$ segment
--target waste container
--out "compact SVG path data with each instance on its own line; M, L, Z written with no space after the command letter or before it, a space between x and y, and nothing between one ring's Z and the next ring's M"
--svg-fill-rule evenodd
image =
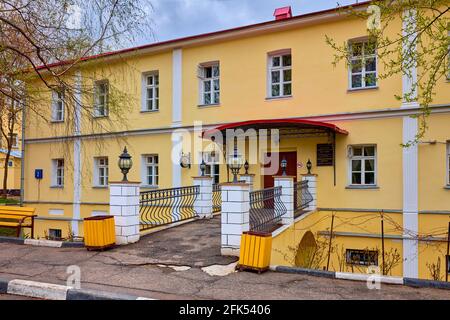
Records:
M248 269L258 271L258 273L268 270L270 264L272 241L272 235L268 233L244 232L241 237L241 241L239 262L236 269L243 270Z
M107 248L113 247L115 244L115 225L114 216L93 216L95 217L84 218L84 237L85 247L89 250L103 250Z

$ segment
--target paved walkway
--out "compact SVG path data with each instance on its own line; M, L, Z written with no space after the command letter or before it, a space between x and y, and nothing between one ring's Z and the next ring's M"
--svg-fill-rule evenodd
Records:
M80 266L82 288L110 291L162 299L334 299L450 299L450 291L434 289L416 289L408 287L382 284L381 290L368 290L365 283L332 279L328 279L302 275L267 272L261 275L248 272L233 272L225 276L209 275L203 268L212 265L222 265L214 269L231 270L232 266L226 266L237 259L230 257L220 257L220 246L218 234L220 226L220 217L209 221L198 221L143 237L139 243L103 252L94 252L79 248L57 248L37 247L0 243L0 278L12 279L16 278L60 284L66 284L68 266L75 265Z

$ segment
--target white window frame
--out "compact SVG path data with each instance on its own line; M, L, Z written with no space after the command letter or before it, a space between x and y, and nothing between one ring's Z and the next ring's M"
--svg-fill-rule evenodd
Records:
M214 183L219 183L220 181L220 162L218 158L218 154L216 151L215 157L212 157L211 152L202 152L201 154L200 152L201 159L205 162L206 166L205 175L209 175L209 176L214 178L213 184ZM199 171L199 176L201 173L201 167L200 169L201 162L198 167Z
M199 100L199 105L219 105L220 103L220 68L220 63L218 62L201 63L198 68L199 86L199 91L200 95ZM211 68L211 76L207 76L206 71L207 68ZM205 91L205 85L209 83L209 91ZM211 97L209 103L206 99L207 93ZM215 83L219 84L216 89ZM214 72L216 69L217 73Z
M62 122L64 121L65 111L64 90L60 89L62 90L52 90L52 122Z
M361 39L359 40L349 40L349 50L350 58L349 56L348 77L348 86L349 90L357 90L374 88L378 88L378 66L377 49L375 45L373 54L365 54L366 46L369 42L368 39ZM375 58L375 71L366 71L366 63L365 63L367 59L372 59ZM367 87L365 79L368 74L375 74L375 84ZM361 75L361 87L353 87L353 83L352 79L354 75ZM361 43L362 47L361 55L357 56L353 56L353 46ZM361 61L361 72L353 72L352 65L353 61Z
M94 83L94 117L107 117L109 113L109 106L108 108L109 100L109 84L108 80L99 80ZM99 89L103 86L105 86L105 91L101 93ZM99 103L100 97L103 97L103 104Z
M158 187L159 185L159 155L157 154L146 154L142 155L142 161L141 178L143 182L143 187ZM152 168L152 172L150 176L149 172L149 168ZM152 183L149 182L149 177L151 176L152 178ZM149 159L153 159L150 162Z
M145 112L146 111L159 111L159 71L152 71L151 72L147 72L143 74L142 83L142 103L141 110ZM149 97L148 90L152 90L152 97ZM148 82L149 77L152 79L152 83L150 85ZM149 106L150 103L150 108Z
M348 148L349 155L348 158L348 186L370 186L372 187L377 186L377 175L378 171L377 164L377 145L373 144L366 144L362 145L350 145ZM374 183L370 184L365 183L365 172L373 172L371 171L365 171L365 160L374 160ZM352 178L353 172L352 161L355 160L361 161L361 184L354 184ZM364 148L373 146L374 150L374 156L364 156ZM353 152L354 148L362 148L361 152L363 153L359 156L355 156Z
M94 160L94 184L92 184L96 187L106 187L108 186L109 178L109 162L108 157L95 157Z
M63 187L64 185L64 159L60 158L58 159L52 159L52 186L55 187Z
M277 98L292 97L292 54L290 50L284 50L282 51L274 52L268 54L267 77L267 96L270 98ZM283 56L290 56L290 65L283 65ZM279 85L279 95L273 95L272 88L275 85ZM291 74L290 80L284 80L284 72L290 70ZM279 75L279 82L273 82L273 72L277 72ZM290 85L290 93L285 95L284 85L288 84ZM279 59L279 66L274 66L274 59Z

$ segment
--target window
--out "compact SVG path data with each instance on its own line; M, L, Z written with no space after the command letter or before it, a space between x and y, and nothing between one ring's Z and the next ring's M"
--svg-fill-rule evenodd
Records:
M101 80L103 81L97 81L94 86L94 116L99 117L103 117L108 115L108 101L109 85L107 81L105 80Z
M376 185L376 146L372 145L365 146L349 146L350 164L350 185Z
M159 77L158 73L144 74L144 98L143 111L154 111L159 110Z
M13 167L13 161L9 160L8 163L8 167Z
M290 96L292 93L292 61L290 52L285 54L275 55L269 56L269 97L279 97Z
M62 236L62 232L61 229L49 229L49 233L48 236L49 240L61 240Z
M200 105L205 105L220 104L220 70L219 65L217 62L216 64L206 65L202 65L199 67L200 89L201 94L200 101Z
M446 156L447 168L447 185L449 185L450 187L450 141L448 142L447 143L447 152Z
M53 171L53 183L52 181L53 186L58 187L62 187L64 184L64 159L54 159L53 161L52 159Z
M370 250L363 250L347 249L346 252L346 263L348 264L357 265L368 266L373 265L377 266L378 264L378 251Z
M64 121L64 92L61 88L61 90L53 90L52 93L52 121L56 122L60 122Z
M145 181L146 185L153 186L157 186L159 182L158 161L159 163L158 155L147 155L143 156L143 160L144 158Z
M213 183L215 184L219 183L220 180L219 167L220 169L219 162L217 155L210 152L206 152L202 154L202 159L205 161L206 165L205 171L205 175L213 177ZM201 174L200 166L199 170Z
M108 158L106 157L97 157L99 158L94 158L94 185L97 186L107 186L108 184L108 177L109 173L108 162Z
M373 42L363 41L365 42L356 42L350 43L350 55L349 80L351 89L366 88L377 87L377 66L376 47Z
M10 136L9 141L10 139L10 144L11 144L13 148L17 148L18 146L19 141L18 138L18 134L14 133Z

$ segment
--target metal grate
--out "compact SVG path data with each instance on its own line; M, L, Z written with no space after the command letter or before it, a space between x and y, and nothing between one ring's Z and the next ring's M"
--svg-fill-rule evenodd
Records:
M313 197L310 192L308 188L308 182L309 181L305 180L303 181L295 182L294 185L294 216L297 217L301 215L306 212L309 205L313 200Z
M263 232L271 232L277 228L281 223L282 217L287 211L285 206L281 200L281 194L282 190L281 187L274 187L250 192L250 215L249 219L250 225L250 231Z
M213 184L212 195L213 209L213 213L220 212L221 210L222 201L221 194L221 189L219 184Z
M195 217L197 214L194 209L194 203L198 196L200 190L200 186L189 186L185 187L181 187L140 192L140 229L144 230L163 225L188 219Z

